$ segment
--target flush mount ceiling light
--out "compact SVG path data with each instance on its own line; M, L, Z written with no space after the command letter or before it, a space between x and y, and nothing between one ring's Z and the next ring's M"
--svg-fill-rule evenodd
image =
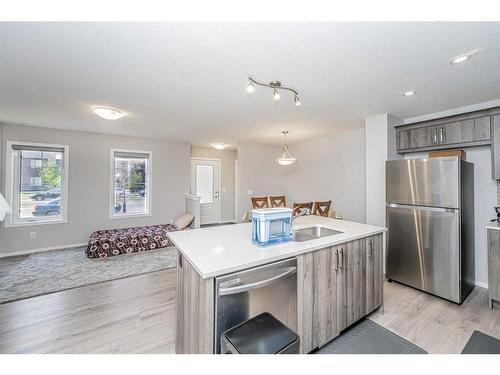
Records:
M449 62L452 66L453 65L459 64L466 61L471 58L471 55L469 54L464 54L455 57Z
M283 153L283 154L275 160L281 165L285 165L285 166L293 164L296 160L297 159L292 156L291 156L289 152L288 147L286 140L286 137L288 133L286 130L282 132L284 136Z
M247 92L251 94L255 91L255 85L272 88L273 90L273 98L275 101L279 101L281 97L280 90L291 91L294 95L294 102L297 107L301 105L298 92L294 89L290 87L285 86L284 87L280 81L272 81L268 83L263 82L255 79L251 77L248 77L249 81L247 88Z
M416 91L412 90L407 91L403 92L403 94L401 95L406 96L412 96L416 94Z
M212 144L212 146L213 147L218 150L222 150L226 148L227 146L227 144L219 143L216 143Z
M92 112L98 116L106 120L117 120L122 118L126 116L126 114L122 111L118 109L110 107L100 106L95 106L93 107L92 108Z

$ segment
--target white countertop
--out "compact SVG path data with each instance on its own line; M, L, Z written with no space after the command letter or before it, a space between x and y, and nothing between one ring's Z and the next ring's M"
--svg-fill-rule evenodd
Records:
M354 240L387 231L382 227L310 215L301 217L294 220L294 229L298 229L317 225L343 232L344 233L303 242L290 241L264 247L259 247L253 244L251 238L252 224L248 223L226 225L183 231L169 232L168 236L183 255L193 266L203 278L210 278L288 258L322 248Z
M500 224L497 223L493 223L486 226L487 229L496 230L500 230Z

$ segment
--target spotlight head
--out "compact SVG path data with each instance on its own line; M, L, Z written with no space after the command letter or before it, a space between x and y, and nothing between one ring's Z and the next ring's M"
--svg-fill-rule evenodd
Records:
M280 99L280 95L279 91L275 88L273 91L273 97L275 101L278 101Z

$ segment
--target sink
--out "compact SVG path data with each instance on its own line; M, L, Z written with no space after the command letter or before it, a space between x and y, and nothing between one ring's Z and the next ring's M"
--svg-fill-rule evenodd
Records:
M293 231L293 240L297 242L302 242L320 238L331 236L343 233L343 232L319 226L311 226L313 227L308 227L296 230Z

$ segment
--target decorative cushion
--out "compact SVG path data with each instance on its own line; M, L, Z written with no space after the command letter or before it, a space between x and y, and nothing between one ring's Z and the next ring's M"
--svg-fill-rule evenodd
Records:
M178 230L173 224L166 224L164 225L159 225L97 231L92 234L89 240L86 252L87 258L104 258L127 253L137 252L173 246L166 233Z
M193 215L188 213L184 213L175 220L174 223L175 227L179 230L186 228L189 224L190 225L194 218L194 216Z

